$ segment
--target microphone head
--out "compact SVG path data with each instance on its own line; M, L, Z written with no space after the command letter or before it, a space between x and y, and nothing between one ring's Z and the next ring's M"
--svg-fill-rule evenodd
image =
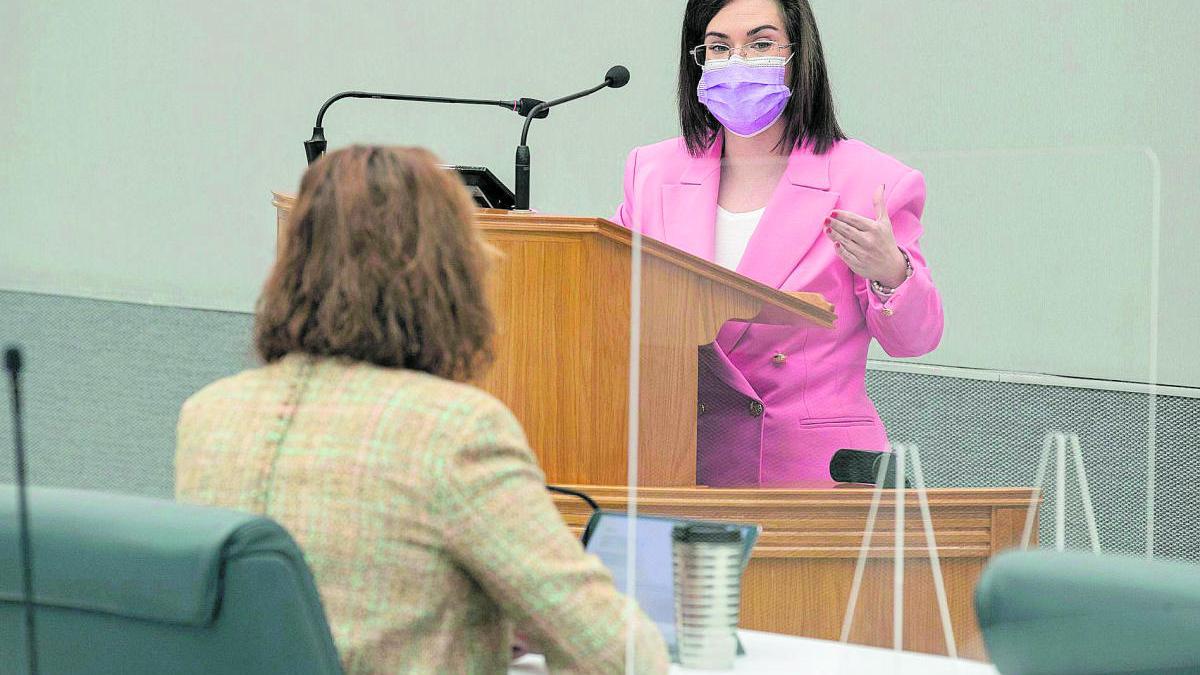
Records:
M882 488L896 488L896 463L894 453L848 449L840 449L832 456L829 469L831 478L840 483L876 484L879 480L880 467L885 457L889 460L884 474ZM909 484L906 478L905 485Z
M20 349L15 346L10 346L6 348L4 361L6 370L12 374L18 374L22 368L22 355Z
M605 77L605 83L612 88L620 88L624 86L629 82L630 76L629 70L624 65L615 65L608 70Z

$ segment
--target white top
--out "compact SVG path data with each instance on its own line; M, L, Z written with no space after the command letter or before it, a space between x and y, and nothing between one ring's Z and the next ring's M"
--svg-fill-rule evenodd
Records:
M745 630L739 630L747 655L737 658L732 674L779 675L799 673L817 673L825 675L999 675L991 664L912 652L900 652L873 647ZM535 655L528 655L510 665L509 675L541 675L547 672L543 657ZM671 666L670 675L700 675L715 672L686 669L676 664Z
M725 268L733 270L737 267L758 224L766 207L753 211L738 213L729 212L718 205L717 210L715 236L715 252L714 261Z

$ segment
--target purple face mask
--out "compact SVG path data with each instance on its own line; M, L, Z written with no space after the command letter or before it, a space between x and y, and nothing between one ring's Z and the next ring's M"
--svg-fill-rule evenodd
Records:
M705 65L697 90L698 99L727 130L739 136L748 137L756 135L770 127L782 114L792 93L786 82L786 65L790 57L759 57L745 60L735 56L729 60Z

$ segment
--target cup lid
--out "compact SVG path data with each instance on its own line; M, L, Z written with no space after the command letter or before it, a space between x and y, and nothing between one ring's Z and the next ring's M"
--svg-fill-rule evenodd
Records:
M674 541L685 543L740 543L742 539L742 534L739 527L694 523L692 524L678 524L673 528L672 537Z

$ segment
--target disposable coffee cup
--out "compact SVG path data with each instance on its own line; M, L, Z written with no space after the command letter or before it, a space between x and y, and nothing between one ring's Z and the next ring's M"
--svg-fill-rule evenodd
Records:
M673 530L673 552L676 630L680 664L689 668L715 670L732 670L737 651L737 629L740 606L741 558L743 546L741 530L737 527L701 524L679 524Z

